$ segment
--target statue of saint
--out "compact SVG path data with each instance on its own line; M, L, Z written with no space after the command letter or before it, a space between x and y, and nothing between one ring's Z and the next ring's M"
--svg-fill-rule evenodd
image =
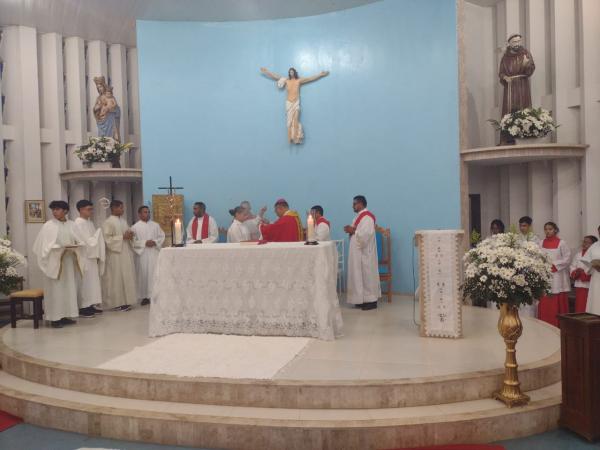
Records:
M502 117L507 114L515 111L531 107L531 94L529 78L533 73L535 69L535 65L532 57L529 51L522 46L522 37L518 34L514 34L509 37L507 49L502 58L500 63L499 72L500 83L504 86L504 90L502 108Z
M286 110L288 134L288 142L295 144L301 144L304 137L302 126L299 119L300 111L300 85L317 80L329 74L329 71L323 71L318 74L311 77L300 78L295 68L290 68L288 72L288 78L285 78L264 68L260 68L261 72L268 77L276 81L277 85L280 89L287 88Z
M110 137L119 143L121 142L120 131L120 109L113 94L113 88L107 85L104 76L94 77L94 81L99 95L96 100L93 111L97 124L99 137Z

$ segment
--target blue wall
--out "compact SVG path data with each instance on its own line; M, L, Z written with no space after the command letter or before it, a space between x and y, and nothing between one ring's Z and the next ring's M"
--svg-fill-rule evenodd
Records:
M318 16L283 20L215 23L139 21L137 25L139 55L144 184L146 202L173 175L176 184L185 187L186 222L191 215L192 202L202 200L221 226L228 226L230 219L227 210L247 198L255 208L268 204L271 219L274 199L284 196L294 209L303 213L314 204L321 204L332 223L333 238L343 238L342 226L352 221L351 197L364 193L380 225L392 227L394 260L395 289L404 292L412 291L412 236L415 229L458 228L460 220L459 185L457 48L455 0L387 0L352 9ZM288 145L285 121L285 92L259 73L261 65L283 75L291 65L304 77L329 69L331 75L302 88L302 117L306 138L303 146Z

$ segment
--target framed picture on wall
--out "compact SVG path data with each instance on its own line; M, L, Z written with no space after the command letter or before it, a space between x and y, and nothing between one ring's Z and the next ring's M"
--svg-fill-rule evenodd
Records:
M25 223L45 223L45 211L44 204L43 200L25 200Z

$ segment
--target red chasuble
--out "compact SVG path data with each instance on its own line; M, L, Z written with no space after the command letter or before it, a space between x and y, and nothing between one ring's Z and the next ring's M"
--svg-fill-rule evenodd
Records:
M288 211L273 224L264 224L259 227L262 234L262 239L269 242L295 242L303 240L303 231L301 222L297 213L293 211Z
M194 240L200 240L207 239L209 236L208 228L209 230L209 218L208 214L203 214L203 221L201 230L201 234L200 238L197 237L198 223L198 217L195 217L192 226L192 233Z

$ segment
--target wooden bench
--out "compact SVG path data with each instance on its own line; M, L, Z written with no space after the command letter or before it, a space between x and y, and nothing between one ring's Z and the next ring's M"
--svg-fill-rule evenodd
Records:
M14 292L9 295L10 306L11 326L12 328L16 328L17 316L17 305L20 304L22 309L23 302L30 301L33 303L33 313L34 329L39 329L39 323L43 318L43 303L44 293L42 289L27 289ZM21 316L20 318L25 318Z

